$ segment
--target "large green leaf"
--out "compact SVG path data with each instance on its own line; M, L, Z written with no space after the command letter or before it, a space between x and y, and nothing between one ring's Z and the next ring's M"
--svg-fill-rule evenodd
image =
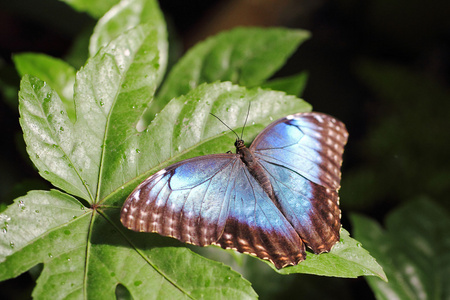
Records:
M450 275L450 235L448 229L450 225L450 217L448 213L428 199L420 199L406 204L389 214L386 220L386 229L382 228L377 222L369 218L358 215L352 216L355 235L371 253L383 267L390 282L384 282L374 277L367 277L368 282L378 299L450 299L450 287L447 282Z
M308 76L307 72L303 72L298 74L291 76L280 78L275 79L262 84L261 86L265 88L269 88L273 90L283 91L290 95L294 95L300 98L306 86Z
M278 272L285 274L298 273L307 273L328 276L355 278L362 275L376 276L386 281L386 276L382 268L368 252L368 251L363 248L359 242L351 238L346 230L342 228L340 241L332 249L329 253L318 255L308 253L305 261L295 266L282 269Z
M160 38L158 40L158 47L160 51L160 74L163 75L167 61L167 43L165 22L156 0L125 0L120 2L110 10L98 21L90 40L89 51L91 56L94 56L100 48L106 45L112 40L127 30L142 24L148 24L157 29Z
M204 84L193 90L186 95L172 100L157 116L145 131L138 133L132 123L125 125L126 120L120 112L114 121L117 137L111 139L107 146L115 150L107 155L104 162L105 182L101 198L110 197L107 203L116 203L123 200L123 193L111 194L113 190L122 185L129 177L134 179L126 184L134 187L145 178L171 163L187 158L206 154L226 152L233 149L234 136L230 136L230 132L216 119L208 113L212 113L219 116L229 126L236 129L242 127L251 101L251 109L248 116L248 125L245 129L245 138L252 140L261 129L272 121L295 111L306 111L311 110L309 104L296 98L280 92L267 91L257 88L249 89L226 83ZM128 136L124 135L128 127L133 131ZM223 135L224 130L229 135ZM120 178L115 174L121 174Z
M166 48L160 46L166 38L157 25L139 21L139 25L120 34L97 52L76 75L73 100L75 105L76 121L71 120L60 96L55 90L58 86L29 75L23 77L19 96L21 123L29 155L41 175L62 191L34 191L18 199L0 214L0 280L12 278L39 264L44 264L33 294L36 298L92 298L111 299L122 286L135 299L162 298L222 298L241 299L257 298L249 283L227 266L204 258L190 251L175 240L148 233L135 233L124 228L119 221L120 208L125 198L140 181L167 165L189 157L232 150L235 136L209 113L214 113L233 129L240 133L248 112L248 120L243 137L249 142L266 126L276 119L295 112L310 111L312 107L302 100L282 92L239 86L230 82L203 83L199 81L193 86L167 103L144 131L138 131L137 126L147 106L152 100L165 67L160 62ZM382 277L382 272L364 251L343 230L341 243L337 244L329 254L309 255L303 265L280 271L285 273L304 272L324 275L350 277L369 274ZM230 61L233 66L240 66L240 54L249 61L256 57L253 67L244 63L242 84L255 85L269 76L277 67L259 65L261 47L252 47L267 40L262 30L249 29L256 33L252 46L242 53L234 55ZM274 61L280 65L288 52L279 56L272 50ZM268 36L275 38L282 30L267 30ZM115 18L129 18L128 13L120 13L118 8ZM236 30L236 39L242 42L242 31ZM109 26L99 27L99 36ZM327 264L334 267L330 272L325 271ZM179 72L180 83L185 74ZM292 30L297 41L299 33ZM113 21L120 25L127 22ZM207 56L204 61L212 62Z
M122 192L120 186L139 175L139 169L126 173L109 173L111 168L105 168L106 164L125 155L130 145L125 141L141 136L144 143L151 143L134 128L149 98L154 92L156 86L158 71L154 62L158 60L157 31L145 26L141 26L119 37L93 57L83 69L78 72L75 87L75 102L77 109L77 121L73 124L67 117L58 95L44 82L34 77L25 76L21 83L20 105L21 121L28 152L43 176L62 189L80 197L92 204L88 207L71 196L58 192L35 191L17 200L0 215L3 226L0 245L1 280L16 276L37 264L45 263L33 294L37 298L102 298L109 299L114 296L116 287L120 283L136 298L255 298L255 294L247 281L224 265L204 259L185 248L173 247L173 242L153 234L138 234L127 231L119 222L120 206L100 205L109 196ZM224 84L223 92L230 90L231 84ZM183 101L195 102L199 99L190 98ZM295 101L306 107L304 102L290 98ZM178 270L190 270L189 274ZM215 134L221 136L222 129Z
M89 13L92 17L97 18L101 17L105 13L114 5L121 1L119 0L59 0L66 3L76 10L81 12L85 12Z
M160 90L157 100L151 106L148 113L150 119L172 98L185 94L190 90L205 82L228 81L244 86L251 87L261 85L281 67L302 42L309 38L309 32L302 30L295 30L280 28L263 29L259 28L237 28L207 39L190 49L182 59L174 66Z
M75 122L75 110L73 100L73 88L75 80L75 75L76 71L72 66L61 60L44 54L30 53L21 53L13 56L15 66L20 76L23 76L27 74L35 76L41 79L51 86L60 97L65 107L66 112L71 120Z

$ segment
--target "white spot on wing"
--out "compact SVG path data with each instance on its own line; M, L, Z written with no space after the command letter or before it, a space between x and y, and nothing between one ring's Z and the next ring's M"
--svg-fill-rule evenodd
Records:
M230 240L232 237L232 235L228 233L225 233L224 236L225 239Z
M324 121L323 117L319 115L316 115L314 116L317 121L321 123L324 123Z

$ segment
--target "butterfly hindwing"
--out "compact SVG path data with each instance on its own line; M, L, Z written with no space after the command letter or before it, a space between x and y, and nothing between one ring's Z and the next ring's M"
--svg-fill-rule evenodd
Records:
M287 265L294 265L303 260L306 255L304 245L296 232L276 206L249 172L247 168L240 162L241 166L239 166L234 174L234 186L232 194L230 198L230 208L228 220L223 234L219 240L215 243L224 248L229 248L237 250L240 252L253 254L260 258L271 261L277 268L281 268Z
M301 113L284 118L273 123L260 133L250 148L259 159L260 163L269 175L276 196L283 214L294 228L305 243L316 253L327 251L339 240L340 216L338 191L340 182L340 168L343 150L348 135L344 125L329 115L314 113Z

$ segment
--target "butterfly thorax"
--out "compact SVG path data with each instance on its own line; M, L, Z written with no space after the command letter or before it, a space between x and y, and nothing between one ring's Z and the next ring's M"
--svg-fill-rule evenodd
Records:
M273 188L267 175L267 174L259 162L257 157L253 153L251 150L246 147L243 140L239 139L235 141L236 152L240 157L241 161L245 164L247 168L250 173L260 185L274 203L278 206L278 204L273 191Z

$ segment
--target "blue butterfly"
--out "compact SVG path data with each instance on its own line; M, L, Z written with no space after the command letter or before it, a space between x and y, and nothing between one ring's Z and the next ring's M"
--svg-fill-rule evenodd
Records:
M271 262L279 269L289 265L295 265L306 258L305 244L316 254L329 251L339 239L340 217L338 190L340 186L340 169L343 151L348 135L344 124L329 115L314 112L291 115L273 122L258 135L250 147L246 148L242 139L238 138L235 143L236 153L215 154L191 158L174 164L152 175L138 186L125 201L121 213L121 222L129 229L142 232L154 232L196 245L205 246L213 244L251 254Z

